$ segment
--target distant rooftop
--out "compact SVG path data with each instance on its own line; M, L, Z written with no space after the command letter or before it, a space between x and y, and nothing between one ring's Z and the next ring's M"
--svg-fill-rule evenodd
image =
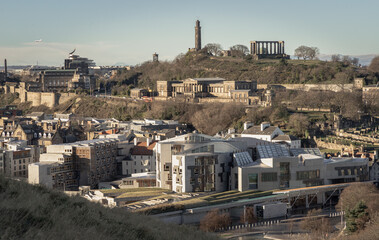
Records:
M189 78L197 81L225 81L225 79L217 77L213 78Z
M72 142L74 143L70 143L56 144L58 145L75 146L82 146L98 144L104 143L115 142L119 140L115 138L103 138L101 139L95 139L82 141Z
M274 136L273 140L280 141L290 141L297 140L299 139L294 136L290 135L279 135L275 137Z
M319 156L320 156L321 158L322 154L318 148L294 148L290 149L290 150L294 157L295 156L306 154L309 154Z
M261 130L261 126L259 125L257 126L253 126L249 128L248 129L243 131L242 134L262 135L270 135L278 128L275 126L270 126L266 127L262 132Z

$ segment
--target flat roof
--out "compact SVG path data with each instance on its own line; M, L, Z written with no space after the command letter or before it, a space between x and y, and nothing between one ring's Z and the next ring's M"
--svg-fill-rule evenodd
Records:
M346 183L342 184L336 184L324 185L309 187L300 188L290 189L278 191L274 191L273 194L286 194L294 192L314 190L323 189L332 189L340 187L346 187L350 185L352 183Z

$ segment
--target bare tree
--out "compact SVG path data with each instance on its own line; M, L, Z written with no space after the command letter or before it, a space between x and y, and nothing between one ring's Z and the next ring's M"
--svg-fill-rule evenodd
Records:
M334 54L336 55L332 55L331 58L332 62L339 62L341 60L341 56L338 54Z
M367 207L370 214L371 215L379 211L379 201L377 201L379 196L379 192L376 188L374 184L370 183L354 183L344 189L340 196L338 204L336 205L336 209L343 211L354 208L360 201L364 201Z
M368 68L371 71L375 73L379 73L379 56L374 58L373 58Z
M252 223L256 223L257 221L257 219L254 213L254 207L246 207L246 209L244 209L244 211L240 217L240 222L243 223L247 223L251 224Z
M225 213L219 213L219 209L214 209L207 213L205 217L200 221L200 229L204 231L217 231L218 229L227 227L231 224L231 220L229 214Z
M244 45L237 44L239 45L235 45L231 47L230 46L231 54L232 56L236 56L241 57L247 55L249 52L249 48Z
M332 228L330 224L328 219L322 216L318 216L322 214L321 210L313 210L309 211L306 217L301 223L301 228L308 231L312 233L312 239L325 239L327 235L331 232Z
M219 56L222 50L222 46L220 44L216 43L210 43L206 44L204 48L206 48L208 53L213 55L214 56Z
M305 136L305 133L309 125L309 121L307 116L302 114L294 114L290 116L288 125L291 129L291 131L294 135L299 136Z
M298 47L295 51L294 55L299 59L301 58L305 60L309 59L312 60L316 58L319 53L319 49L316 47L310 47L302 45L303 46Z

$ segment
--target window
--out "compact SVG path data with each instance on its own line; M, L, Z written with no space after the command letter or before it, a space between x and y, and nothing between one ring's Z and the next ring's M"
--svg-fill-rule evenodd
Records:
M261 181L264 182L273 182L277 181L277 173L275 172L270 172L268 173L262 173L261 176Z
M320 170L313 170L311 171L300 171L296 172L297 178L297 180L304 180L315 179L320 177Z
M170 170L170 166L167 164L165 164L164 167L164 171L169 171Z
M258 174L254 173L255 174L248 174L248 179L249 189L257 189L258 187Z
M126 185L133 185L133 181L132 180L128 180L124 183L126 183Z

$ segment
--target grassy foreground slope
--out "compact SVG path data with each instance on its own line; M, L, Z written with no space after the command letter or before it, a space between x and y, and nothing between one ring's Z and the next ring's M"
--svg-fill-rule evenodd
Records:
M198 239L216 239L216 236L203 233L191 227L166 224L147 216L131 213L119 208L115 209L109 209L88 201L79 197L69 197L61 193L55 191L51 191L41 186L32 186L25 183L7 179L1 176L0 177L0 239Z

